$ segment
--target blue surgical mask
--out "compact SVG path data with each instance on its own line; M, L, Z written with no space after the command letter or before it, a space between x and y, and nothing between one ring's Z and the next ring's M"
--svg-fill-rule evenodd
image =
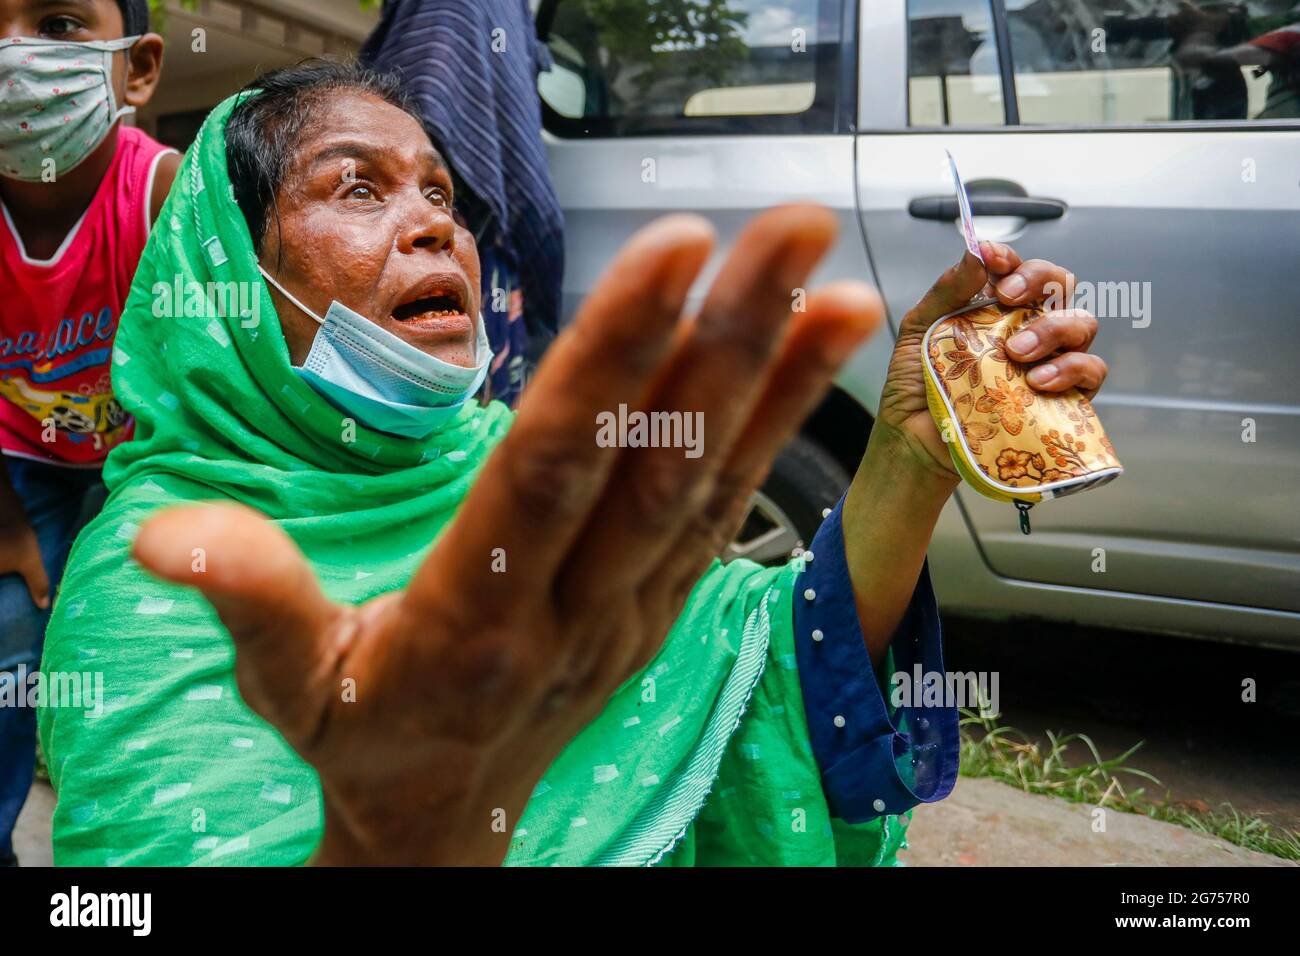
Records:
M320 325L304 364L293 368L313 388L342 411L373 430L410 438L423 439L456 415L481 386L487 374L492 357L481 315L479 319L474 366L465 367L447 363L418 349L335 300L323 318L308 309L259 265L262 275L291 302Z

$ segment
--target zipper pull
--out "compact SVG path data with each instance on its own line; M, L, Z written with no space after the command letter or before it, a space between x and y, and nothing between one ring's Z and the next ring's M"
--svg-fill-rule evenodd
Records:
M1031 529L1028 511L1032 507L1032 503L1016 500L1013 502L1019 513L1019 519L1020 529L1024 535L1030 535Z

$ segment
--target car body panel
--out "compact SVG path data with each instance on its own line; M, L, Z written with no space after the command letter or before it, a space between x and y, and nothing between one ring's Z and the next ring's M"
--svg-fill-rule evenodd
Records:
M1196 129L1177 123L1136 130L1012 127L981 130L907 128L906 0L874 0L863 8L860 24L858 198L870 255L891 313L900 316L963 251L958 225L913 219L907 209L912 198L952 193L944 149L954 152L966 182L998 181L1018 184L1026 195L1062 199L1069 207L1062 219L1039 222L976 219L981 235L1013 242L1025 256L1054 260L1093 284L1091 310L1099 314L1100 332L1094 348L1110 365L1110 378L1095 404L1127 473L1104 489L1047 503L1032 510L1033 534L1021 535L1014 510L961 487L949 515L952 534L937 535L932 554L949 547L962 552L961 561L936 559L937 587L949 606L985 611L1046 601L1041 585L1060 585L1061 608L1042 608L1043 616L1060 617L1079 604L1077 618L1120 626L1140 616L1144 627L1194 631L1193 623L1167 619L1171 605L1159 598L1191 599L1187 613L1228 636L1300 640L1300 616L1269 611L1300 612L1300 509L1295 507L1300 455L1300 305L1286 278L1300 246L1300 199L1292 157L1300 154L1300 131L1265 123L1236 129ZM1106 308L1131 291L1147 295L1146 310ZM973 592L959 577L1008 594L992 600ZM1135 616L1135 603L1150 598L1152 613ZM1239 628L1226 625L1238 606L1243 613ZM1096 600L1103 591L1123 596L1119 602Z
M1020 535L1014 509L962 489L962 497L990 564L1000 573L1029 580L1300 611L1300 509L1293 508L1300 465L1300 374L1300 300L1287 301L1285 277L1300 242L1287 243L1300 211L1259 207L1282 192L1286 147L1300 156L1300 133L1005 133L962 136L866 134L859 139L859 195L867 235L889 237L871 246L883 293L894 311L908 307L962 251L960 237L948 224L915 220L905 212L911 198L932 194L945 145L957 155L967 178L1018 181L1030 194L1060 198L1070 205L1062 219L1028 225L1015 244L1022 255L1058 261L1113 301L1092 303L1101 328L1093 350L1107 360L1111 373L1095 407L1127 471L1104 488L1035 507L1032 536ZM1143 156L1153 173L1088 179L1088 168L1119 169L1129 156ZM1236 173L1245 154L1257 155L1272 173L1244 185ZM1206 186L1207 169L1225 169L1229 187ZM1096 548L1105 553L1104 572L1097 570ZM1126 311L1121 299L1135 292Z
M840 238L813 276L813 285L848 277L876 284L866 255L854 195L854 141L852 135L592 139L568 140L544 133L553 178L566 218L566 267L563 288L565 322L569 321L628 235L666 212L693 212L707 217L717 230L719 247L691 291L687 308L697 309L735 235L756 211L782 202L805 201L824 204L838 216ZM874 414L892 342L887 333L874 337L852 358L839 378L843 388Z
M878 285L891 322L853 357L836 381L841 389L874 415L899 318L963 249L957 225L911 218L907 205L914 197L952 194L942 150L952 149L968 184L1015 183L1028 195L1064 199L1069 209L1058 221L976 219L981 235L1013 242L1024 256L1057 260L1087 282L1146 282L1151 312L1103 317L1096 349L1111 365L1111 378L1095 404L1127 473L1103 489L1036 506L1031 536L1020 535L1014 510L961 488L945 508L930 547L931 565L943 609L1011 621L1024 617L1300 648L1300 374L1299 300L1289 290L1300 233L1294 157L1300 154L1300 128L1248 122L1229 128L1176 122L1138 128L1021 127L961 129L907 128L907 0L873 0L858 7L857 133L814 135L700 135L567 139L545 134L558 194L567 216L566 321L630 233L662 213L689 210L712 220L724 249L754 212L791 199L824 203L840 220L841 238L810 284L855 277ZM717 254L692 290L690 307L697 308L722 258ZM1255 441L1243 441L1246 420L1253 422ZM1241 174L1250 159L1254 181Z

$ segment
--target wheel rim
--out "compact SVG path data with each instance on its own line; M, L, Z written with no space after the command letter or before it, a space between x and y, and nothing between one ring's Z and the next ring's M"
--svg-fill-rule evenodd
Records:
M738 534L727 547L722 557L724 562L740 558L745 558L761 564L782 564L796 548L802 547L803 542L793 521L775 501L761 491L755 491L751 498L749 510Z

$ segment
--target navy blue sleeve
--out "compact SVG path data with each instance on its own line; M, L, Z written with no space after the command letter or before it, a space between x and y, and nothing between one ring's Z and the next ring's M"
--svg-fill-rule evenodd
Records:
M945 686L938 608L926 565L878 675L871 662L861 630L845 556L841 499L817 532L795 587L793 620L797 660L812 749L821 770L823 787L832 815L849 823L862 823L886 814L897 815L920 803L941 800L950 793L957 775L960 750L956 707L922 705L922 675L936 674L940 686ZM898 689L897 708L885 698L885 690Z

